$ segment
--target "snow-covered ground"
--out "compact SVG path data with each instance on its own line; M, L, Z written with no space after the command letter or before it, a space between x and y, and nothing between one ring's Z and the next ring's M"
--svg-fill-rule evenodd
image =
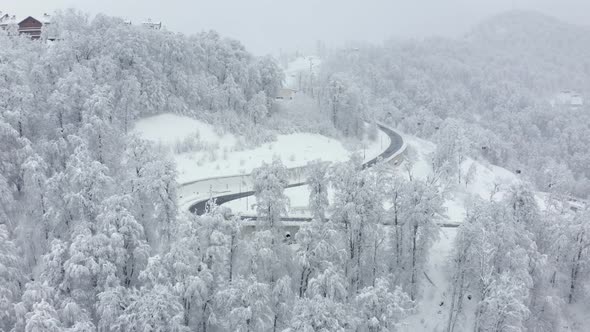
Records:
M408 317L404 322L401 331L445 331L448 315L449 278L450 272L449 261L457 228L442 228L438 239L432 247L426 269L427 278L423 278L423 283L420 288L423 292L417 304L416 313ZM447 210L446 215L447 221L451 223L462 223L466 216L466 207L474 196L488 200L492 195L494 200L500 199L512 185L520 181L517 175L503 168L471 159L467 159L462 166L464 174L473 166L474 170L473 177L468 185L462 184L448 184L444 205ZM407 159L402 165L396 167L394 171L404 175L425 180L433 174L429 156L435 151L436 147L434 143L415 137L407 135L403 135L405 141L408 146ZM285 190L291 202L290 216L310 216L306 209L309 195L308 188L304 186ZM224 204L234 211L247 215L255 213L255 198L252 197L234 201ZM471 322L462 322L462 326L470 326ZM470 310L467 303L464 310Z
M188 138L192 137L199 138L201 142L211 144L217 144L223 147L230 147L235 145L236 141L234 136L229 134L225 135L221 135L213 126L189 117L169 113L165 113L138 120L133 130L145 139L154 142L163 146L172 148L176 144Z
M301 81L305 80L309 80L310 76L310 72L313 76L317 77L317 73L322 61L321 59L315 56L302 56L289 63L287 68L284 68L285 76L285 82L284 86L291 89L300 90L301 86L306 83Z
M473 166L474 170L473 175L467 185L463 184L449 184L447 190L446 197L444 205L447 209L448 222L462 222L465 216L465 207L473 197L479 197L488 201L492 195L494 200L498 200L502 198L511 185L515 184L521 181L515 174L501 167L467 158L462 165L462 173L467 174L469 169ZM421 179L426 179L432 176L433 172L430 160L430 155L435 151L436 147L434 143L409 135L403 135L409 150L407 153L412 176ZM407 173L405 165L401 168Z
M286 135L278 135L276 141L253 148L242 147L243 138L230 134L223 134L213 126L189 117L172 114L163 114L139 120L136 124L134 130L139 136L155 143L158 149L167 153L177 164L179 191L179 203L184 209L192 202L225 193L236 193L252 190L252 184L248 174L264 162L270 162L275 158L280 158L287 168L303 167L311 161L316 160L335 162L348 160L353 153L358 153L364 156L364 160L370 160L382 152L390 143L389 137L379 130L376 141L367 139L355 145L363 147L356 151L348 150L340 140L316 134L306 133L298 133ZM239 206L247 207L246 202L238 202ZM302 178L295 178L294 181L298 181Z
M426 274L430 280L423 278L423 285L420 286L422 291L422 296L417 305L416 313L408 317L403 323L401 330L409 332L420 331L445 331L449 313L447 296L450 296L448 288L450 271L449 261L455 237L457 232L457 228L442 228L439 236L439 240L434 243L430 251L430 254L426 269Z
M139 121L134 129L143 137L157 143L161 149L168 151L178 165L181 183L199 179L195 184L181 186L179 190L181 209L187 209L190 202L219 194L252 190L252 182L247 173L264 161L270 161L278 155L288 167L304 166L308 161L319 158L325 161L342 161L348 159L352 152L345 149L341 142L319 135L301 133L278 136L277 141L253 149L241 150L236 147L241 138L226 134L221 134L209 125L197 120L170 114L165 114ZM457 228L442 228L438 239L432 247L426 269L426 278L422 278L421 293L416 312L403 321L402 331L445 331L448 316L450 267L449 261ZM473 175L468 184L448 184L444 203L448 222L459 223L464 221L470 200L476 198L500 200L511 186L521 181L517 175L503 168L468 158L462 165L463 175L471 168ZM430 157L437 147L433 143L413 136L403 135L408 148L405 162L394 170L409 177L426 179L433 175ZM286 189L291 205L289 215L294 216L309 216L307 209L309 192L306 186ZM224 204L235 212L248 215L255 213L255 197L249 197ZM188 137L198 137L199 145L205 151L174 152L176 146ZM382 132L385 144L380 136L365 152L367 161L380 153L389 143L387 136ZM546 197L543 193L537 193L537 199L541 204ZM472 322L462 321L461 325L465 327L472 326ZM582 311L578 310L570 315L580 316ZM467 303L464 309L468 311L474 310ZM224 157L206 158L214 154ZM222 177L204 180L213 177Z
M520 181L516 175L505 169L497 166L482 163L468 158L462 166L464 174L473 165L475 171L472 179L468 185L458 184L449 186L444 205L447 210L448 223L461 223L465 217L465 207L473 196L478 196L484 199L489 199L492 194L495 200L500 199L511 185ZM415 137L403 134L404 139L408 147L408 160L395 171L408 176L425 180L433 173L430 161L430 155L435 151L436 147L434 143ZM310 216L306 210L309 194L307 187L303 187L290 188L285 191L290 200L290 214L298 216ZM250 197L247 205L244 198L224 204L235 212L246 214L254 213L252 206L256 203L254 198ZM411 172L408 173L408 166Z
M241 144L244 140L231 134L222 134L212 126L201 121L187 117L173 114L162 114L140 120L136 123L134 131L144 138L157 144L160 149L169 152L176 163L178 172L177 182L181 184L211 177L221 177L248 174L255 168L260 166L262 162L269 162L278 157L288 168L304 166L309 162L318 159L325 161L343 161L348 159L354 151L350 151L339 140L317 134L307 133L297 133L286 135L278 135L276 141L264 144L254 148L246 148ZM373 141L366 139L363 144L367 147L357 152L365 155L368 160L379 154L389 143L389 138L384 133L378 132L382 136Z

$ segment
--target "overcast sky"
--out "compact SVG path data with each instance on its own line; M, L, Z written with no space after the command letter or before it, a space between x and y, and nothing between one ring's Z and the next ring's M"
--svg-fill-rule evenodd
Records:
M376 42L392 37L421 37L431 35L457 36L479 21L496 13L513 9L527 9L539 11L573 23L587 24L590 20L590 0L294 0L290 1L272 0L70 0L1 0L0 10L19 16L40 15L45 12L51 13L57 9L76 8L91 14L104 13L129 19L137 23L149 18L162 21L169 30L190 33L211 29L217 30L224 35L239 39L251 51L258 54L277 53L279 49L292 50L314 46L316 40L325 40L328 44L337 45L352 40L365 40Z

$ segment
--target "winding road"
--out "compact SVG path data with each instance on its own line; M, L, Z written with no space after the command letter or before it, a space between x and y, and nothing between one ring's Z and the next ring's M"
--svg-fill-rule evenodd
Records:
M380 154L376 157L364 163L362 168L367 168L372 166L380 160L389 161L398 157L405 151L405 145L403 139L398 133L384 125L378 124L379 129L389 136L390 140L389 146ZM212 197L218 206L228 202L254 195L254 191L246 191L244 192L226 194ZM189 211L198 215L203 215L206 211L207 204L211 198L207 198L194 203L189 207ZM312 220L309 218L300 218L284 217L283 221L297 221L302 222ZM306 182L298 182L287 185L287 188L290 188L302 186L306 184ZM252 219L252 217L243 217L246 219Z

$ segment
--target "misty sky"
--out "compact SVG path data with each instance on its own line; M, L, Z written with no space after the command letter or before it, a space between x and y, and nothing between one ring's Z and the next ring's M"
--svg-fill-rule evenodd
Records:
M100 12L130 19L136 24L149 17L155 20L161 20L169 30L190 33L211 29L217 30L224 35L236 38L243 42L250 51L258 54L277 53L280 48L287 50L312 47L316 40L323 40L334 46L352 40L365 40L376 42L392 37L421 37L431 35L441 35L458 36L479 21L496 13L513 9L529 9L539 11L573 23L586 24L590 19L590 0L299 0L291 1L269 0L102 0L1 0L0 11L7 12L18 16L39 15L46 12L73 7L92 14Z

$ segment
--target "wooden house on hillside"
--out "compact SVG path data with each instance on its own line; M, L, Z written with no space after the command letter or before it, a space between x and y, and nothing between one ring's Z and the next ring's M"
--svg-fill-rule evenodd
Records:
M14 15L11 16L7 14L1 15L0 13L0 29L8 29L10 25L16 24L18 32L31 38L32 39L40 39L43 27L50 24L50 15L46 14L43 15L43 19L39 20L31 16L29 16L19 21Z

